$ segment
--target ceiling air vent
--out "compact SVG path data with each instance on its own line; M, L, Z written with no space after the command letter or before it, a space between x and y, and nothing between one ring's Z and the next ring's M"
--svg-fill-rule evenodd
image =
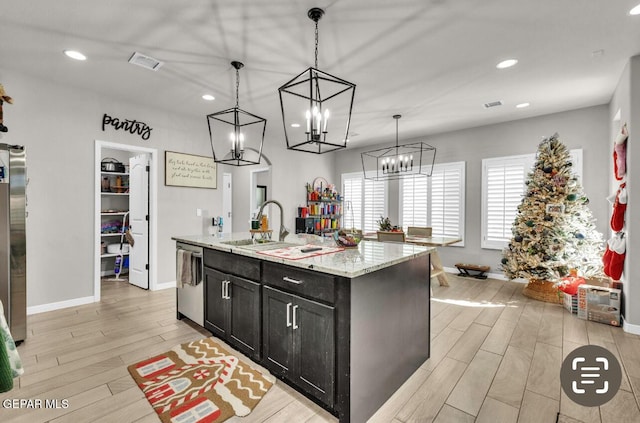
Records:
M136 51L130 58L128 62L145 68L150 70L157 71L164 63L147 55L142 54Z
M484 107L488 109L489 108L495 107L503 105L502 101L495 101L493 102L486 103L485 102Z

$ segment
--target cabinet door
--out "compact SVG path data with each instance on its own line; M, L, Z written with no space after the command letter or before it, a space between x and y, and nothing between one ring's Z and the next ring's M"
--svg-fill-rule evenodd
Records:
M216 336L223 338L227 337L228 327L228 301L223 298L223 289L228 277L223 273L205 266L204 271L205 295L205 328L210 331Z
M295 383L307 392L320 400L324 403L332 407L334 402L335 349L334 308L295 296L292 312L292 318L295 364Z
M293 353L291 311L293 304L293 297L280 291L264 286L263 291L263 328L262 332L263 340L263 364L275 374L289 377L292 370L293 358Z
M261 338L260 333L261 329L260 324L260 284L249 280L233 276L227 276L230 281L229 291L230 303L230 322L228 335L230 344L231 343L241 351L254 359L259 360L260 356L260 342Z

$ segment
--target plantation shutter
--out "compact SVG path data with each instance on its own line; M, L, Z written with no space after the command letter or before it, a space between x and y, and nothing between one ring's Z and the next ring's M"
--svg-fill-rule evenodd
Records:
M386 216L386 183L383 181L378 181L363 179L364 185L363 218L364 222L363 229L364 232L374 232L378 230L378 224L375 222L382 216Z
M343 227L351 229L351 228L362 229L362 208L363 200L362 195L363 186L362 182L363 180L361 176L355 177L345 177L343 180L343 196L344 200L343 211Z
M433 236L454 237L458 237L463 238L464 218L464 162L443 165L435 165L431 179L431 219L430 224Z
M408 226L415 226L424 227L428 226L428 184L429 178L425 177L415 177L411 178L406 178L401 181L402 193L401 201L402 221L402 226L406 232Z
M511 229L517 213L517 209L522 200L522 196L525 191L525 180L535 158L531 155L507 158L483 159L483 233L482 248L503 248L511 238Z

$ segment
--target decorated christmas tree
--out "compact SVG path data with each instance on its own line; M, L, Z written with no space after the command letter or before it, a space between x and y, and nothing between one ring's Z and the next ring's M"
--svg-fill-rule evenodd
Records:
M570 154L565 145L560 142L556 133L551 137L543 140L538 147L535 164L526 181L526 191L518 210L512 229L512 238L507 248L503 252L502 269L509 280L520 277L535 281L557 282L571 272L587 278L602 275L602 256L604 249L603 237L596 229L592 215L588 206L589 202L573 170Z

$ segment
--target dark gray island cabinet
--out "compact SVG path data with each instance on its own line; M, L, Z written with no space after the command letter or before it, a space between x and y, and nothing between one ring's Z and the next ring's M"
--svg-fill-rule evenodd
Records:
M204 247L205 328L269 370L274 375L307 396L339 418L340 422L364 422L430 357L430 248L363 241L358 249L293 261L278 259L249 251L204 241L203 237L173 238Z

